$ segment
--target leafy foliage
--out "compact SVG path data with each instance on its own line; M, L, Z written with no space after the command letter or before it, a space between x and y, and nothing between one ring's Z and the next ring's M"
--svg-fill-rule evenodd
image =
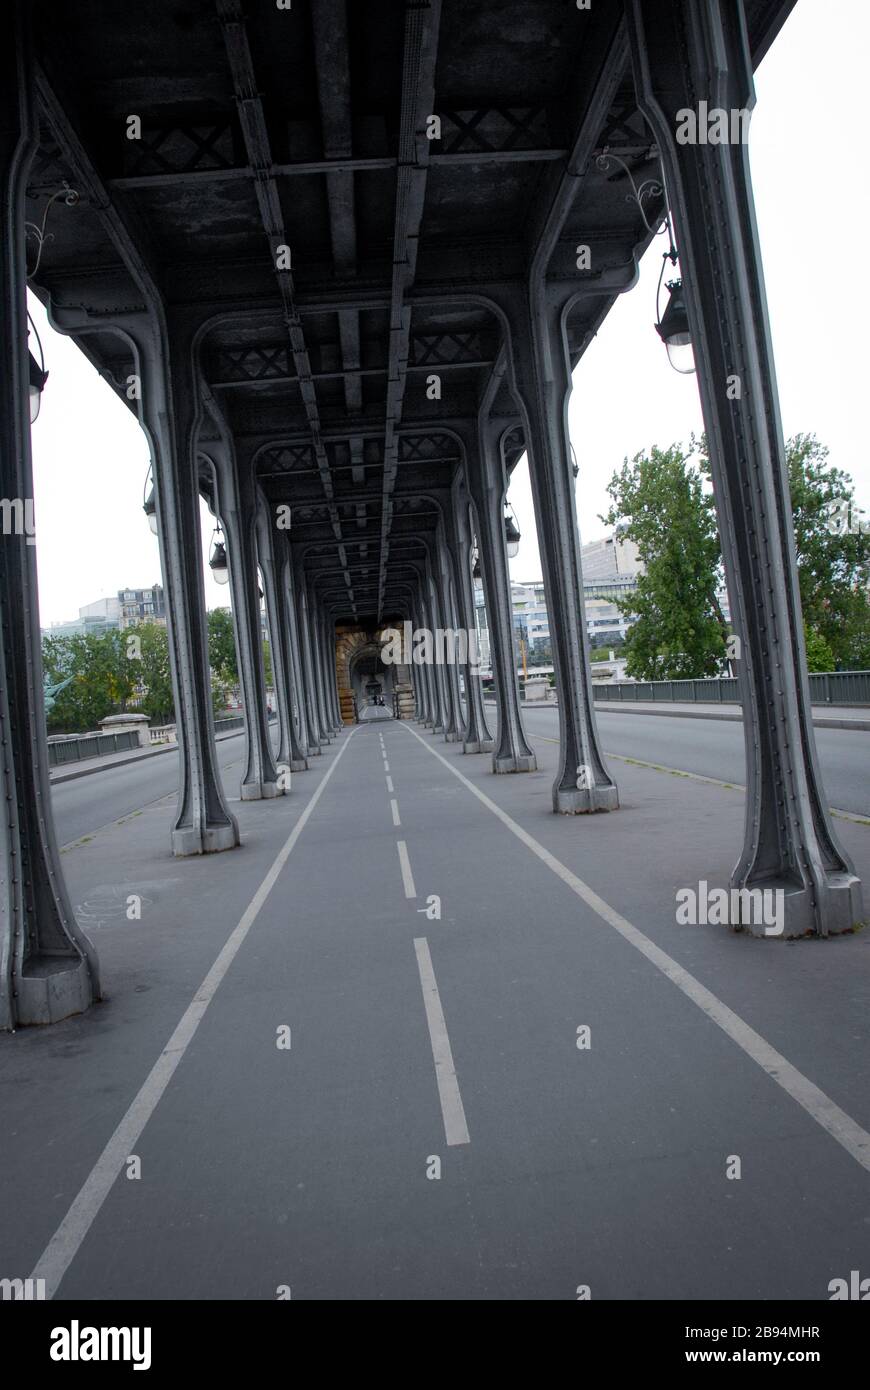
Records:
M602 520L635 542L646 570L633 595L617 601L622 612L634 620L626 639L627 673L640 679L676 679L718 674L723 668L728 631L715 595L721 584L721 554L713 497L704 485L710 471L704 442L693 439L687 452L678 445L639 454L614 474L608 489L612 505ZM831 518L856 515L852 507L854 492L850 476L828 463L828 450L812 435L797 434L786 442L786 455L791 492L798 571L810 670L870 668L870 534L853 524L838 527Z
M801 599L805 623L829 648L834 661L826 669L867 669L870 665L870 602L867 595L870 576L870 533L836 526L837 514L860 520L853 506L854 490L850 476L828 462L829 452L813 435L798 434L788 441L787 452Z
M141 658L138 664L141 694L140 712L145 713L155 726L174 721L174 703L167 628L157 623L144 623L136 626L135 633L140 638Z
M633 594L617 601L621 612L634 619L625 641L626 674L645 680L690 678L717 674L723 667L728 633L716 597L720 551L713 499L704 489L702 469L694 460L700 449L694 438L687 453L676 444L664 451L654 446L648 454L640 453L613 476L607 489L613 505L601 519L635 542L645 569Z
M809 628L805 625L804 629L807 660L807 668L809 672L831 672L834 668L834 658L832 650L827 642L815 629Z
M207 616L208 634L209 664L219 682L228 687L237 686L239 679L237 661L233 615L229 608L218 608L209 611Z
M72 675L72 681L58 695L47 720L51 731L84 732L98 729L100 719L124 710L137 689L137 664L127 659L125 634L115 629L99 634L87 633L58 637L44 636L42 646L44 671L52 684Z

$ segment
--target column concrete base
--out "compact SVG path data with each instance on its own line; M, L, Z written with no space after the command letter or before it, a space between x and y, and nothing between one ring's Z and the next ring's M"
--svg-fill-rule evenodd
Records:
M770 936L791 939L820 934L836 935L852 931L863 922L863 910L861 880L845 872L828 875L828 892L821 914L823 921L819 922L815 909L814 893L808 888L798 889L769 880L758 880L750 887L767 893L781 890L783 894L781 916L771 924L776 928L782 922L782 930L771 929L770 917L775 915L768 910L767 922L755 920L762 915L758 910L751 913L751 921L735 928L746 931L755 937ZM731 888L748 887L751 885L739 885L732 881Z
M240 797L242 801L250 801L264 799L271 799L284 794L284 789L276 782L258 782L242 783L240 789Z
M307 758L302 758L300 759L291 759L287 765L289 766L291 772L298 772L308 770L308 763Z
M615 786L603 786L586 789L556 788L553 793L553 808L556 813L569 815L574 814L588 814L603 811L611 811L619 808L618 791Z
M17 982L17 997L15 1001L16 1026L45 1025L58 1022L73 1015L85 1012L95 1000L87 960L71 956L67 958L39 958L29 973L19 976Z
M497 774L532 772L537 771L537 761L534 754L515 756L493 756L492 771Z
M463 754L476 754L490 752L493 750L494 745L492 740L475 740L470 741L463 741Z
M240 842L238 827L234 823L208 827L203 830L193 827L177 828L172 831L171 841L173 856L178 857L185 857L202 854L219 852L237 847Z
M449 743L460 742L462 738L460 733L453 731L449 731L444 734L445 741Z

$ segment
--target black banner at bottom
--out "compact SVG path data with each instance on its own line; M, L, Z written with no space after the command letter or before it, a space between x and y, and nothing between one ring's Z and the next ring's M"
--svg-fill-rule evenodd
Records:
M25 1347L29 1370L60 1382L70 1375L94 1377L102 1370L143 1375L214 1372L228 1375L237 1367L250 1377L252 1365L286 1364L292 1347L292 1364L300 1369L300 1358L307 1350L319 1368L336 1359L336 1312L325 1327L309 1302L283 1302L119 1302L111 1304L25 1301L0 1302L0 1336L7 1347ZM702 1372L711 1366L813 1367L829 1374L859 1363L866 1346L870 1320L859 1299L841 1303L765 1302L585 1302L574 1308L571 1319L554 1330L568 1332L573 1364L581 1347L584 1365L600 1357L611 1370L671 1371L679 1367ZM403 1360L402 1338L392 1351L378 1350L376 1360L381 1367ZM511 1358L516 1353L516 1323L504 1347ZM438 1367L430 1347L426 1367ZM353 1337L358 1371L361 1344ZM404 1336L413 1335L413 1326L404 1328ZM548 1346L548 1362L556 1349ZM455 1347L444 1355L455 1358Z

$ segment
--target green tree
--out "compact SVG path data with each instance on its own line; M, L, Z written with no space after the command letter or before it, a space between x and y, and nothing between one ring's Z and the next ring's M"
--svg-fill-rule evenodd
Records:
M688 452L677 445L640 454L613 476L608 491L613 505L602 520L621 529L637 545L646 569L634 594L619 602L620 610L635 620L626 637L627 674L643 679L673 679L715 674L722 668L728 632L715 595L721 581L721 557L713 496L703 487L711 472L705 442L692 440ZM810 670L870 668L870 533L854 505L852 478L828 462L828 451L812 434L797 434L786 442L799 582Z
M633 620L625 641L626 674L642 679L679 679L718 674L724 664L728 630L716 597L719 576L720 550L713 498L705 489L700 446L693 438L688 451L675 444L665 451L654 446L648 454L641 452L614 474L608 487L612 507L600 519L636 543L645 571L638 579L635 592L618 601L619 610Z
M807 668L809 672L829 672L833 670L835 662L832 650L826 640L814 629L804 624L805 643L807 659Z
M174 719L174 699L169 652L168 633L166 627L156 622L146 622L136 626L135 635L139 638L141 653L138 669L141 698L140 710L147 715L154 725L169 723Z
M870 599L867 594L870 577L870 534L866 522L854 506L854 488L850 476L829 463L829 450L811 434L798 434L789 440L786 446L802 607L806 628L816 634L830 649L832 664L825 669L866 669L870 664Z
M44 636L42 646L44 671L53 683L72 675L72 682L60 692L48 719L50 731L85 732L98 729L99 720L110 714L124 711L127 702L135 693L137 681L135 666L128 658L123 634L115 629L98 634L86 633L60 637Z
M233 615L229 608L218 608L209 611L207 616L208 622L209 663L214 674L223 685L230 687L237 685L239 680L237 661Z

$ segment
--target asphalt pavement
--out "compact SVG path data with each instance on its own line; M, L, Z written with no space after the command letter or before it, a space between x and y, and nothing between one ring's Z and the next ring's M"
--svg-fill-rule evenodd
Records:
M77 914L99 948L107 999L84 1017L0 1039L2 1277L41 1276L58 1299L577 1299L587 1288L594 1299L827 1299L829 1281L870 1265L870 1094L866 1082L870 980L867 934L792 943L675 923L675 891L686 882L726 882L742 838L743 796L730 786L619 764L620 811L593 817L553 817L548 806L556 751L539 712L538 773L495 778L485 756L469 756L416 725L381 720L342 734L277 801L237 804L244 845L224 854L176 861L168 853L167 757L58 786L54 798L69 831L86 823L84 805L63 802L91 787L93 830L63 855ZM837 831L870 883L870 829L844 820ZM242 741L220 748L229 793L236 796ZM145 778L151 799L133 816L128 778ZM605 746L633 732L624 716L603 724ZM128 918L130 895L140 899L141 916Z

